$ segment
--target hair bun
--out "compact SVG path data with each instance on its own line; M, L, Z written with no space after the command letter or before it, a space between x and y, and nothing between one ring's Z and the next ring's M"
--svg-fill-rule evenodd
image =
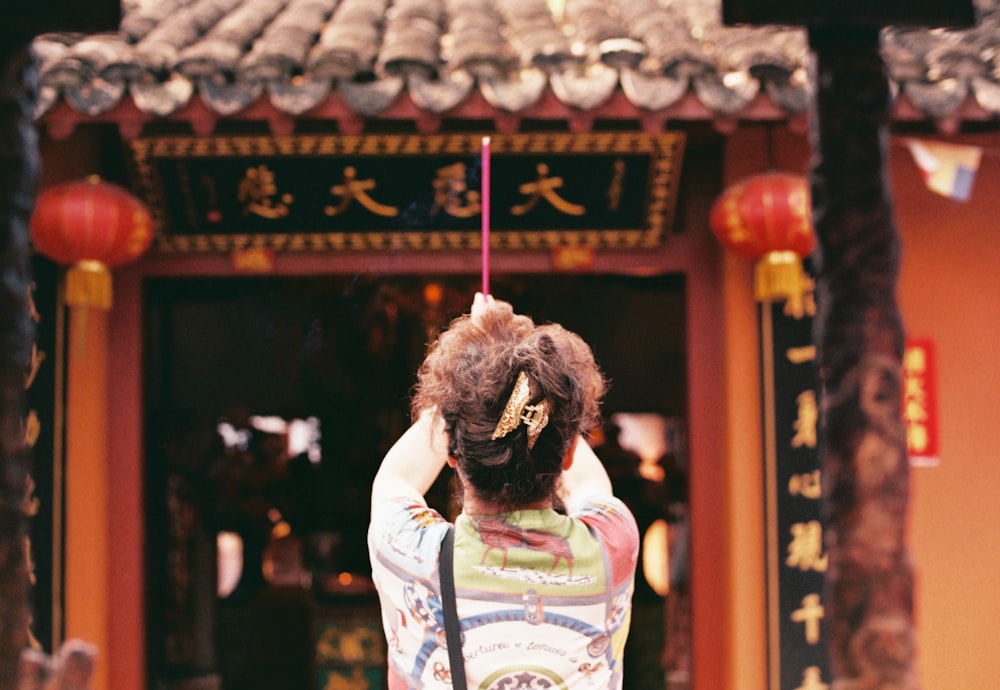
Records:
M553 338L548 334L542 334L538 341L537 346L539 353L545 356L549 356L555 353L557 349Z

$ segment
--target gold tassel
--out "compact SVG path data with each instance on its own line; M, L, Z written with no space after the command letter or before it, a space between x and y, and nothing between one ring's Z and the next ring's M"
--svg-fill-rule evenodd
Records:
M754 277L754 288L755 298L759 301L778 301L801 296L806 287L803 277L804 272L798 255L790 251L774 251L768 253L755 264Z
M98 308L106 311L110 309L112 304L112 276L107 266L96 260L83 260L70 267L67 271L66 278L66 303L70 306L84 306Z

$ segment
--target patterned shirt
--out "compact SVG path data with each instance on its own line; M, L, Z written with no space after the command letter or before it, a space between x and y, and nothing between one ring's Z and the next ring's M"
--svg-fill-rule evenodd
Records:
M454 557L457 604L469 690L527 690L583 688L618 690L622 682L622 657L629 628L632 591L637 560L639 537L634 517L618 498L604 496L590 498L568 516L552 510L530 510L473 519L463 513L457 520ZM374 511L367 541L389 650L389 690L451 690L450 664L445 641L438 572L440 546L449 526L436 511L406 498L385 503Z

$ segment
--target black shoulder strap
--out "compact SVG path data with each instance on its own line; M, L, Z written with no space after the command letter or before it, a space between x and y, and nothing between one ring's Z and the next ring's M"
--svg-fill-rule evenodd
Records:
M441 548L439 574L447 645L449 656L453 690L467 690L464 662L461 651L462 643L457 613L453 563L454 543L454 527L450 525Z

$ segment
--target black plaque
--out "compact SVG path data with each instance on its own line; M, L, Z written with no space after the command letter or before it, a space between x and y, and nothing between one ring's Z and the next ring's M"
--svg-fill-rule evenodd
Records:
M157 227L156 248L162 251L229 251L259 246L282 251L323 250L400 250L475 249L481 247L483 136L462 134L424 135L245 137L160 137L135 139L131 144L137 190L151 207ZM643 248L662 245L671 230L684 140L681 133L617 133L571 134L549 133L490 136L490 245L495 249L547 249L562 245L608 249Z

